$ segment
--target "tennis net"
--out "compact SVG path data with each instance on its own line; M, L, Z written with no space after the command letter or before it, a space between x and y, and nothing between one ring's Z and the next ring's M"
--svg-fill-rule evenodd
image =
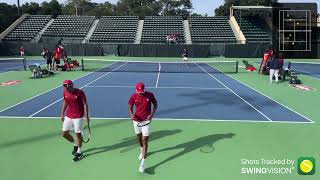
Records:
M82 59L81 64L82 62L82 70L87 71L110 72L151 72L174 73L238 73L238 61L204 61L182 62L166 62L144 61L128 61L110 60L88 59Z
M26 63L26 59L24 58L0 58L0 64L1 70L20 70L22 69L27 70Z

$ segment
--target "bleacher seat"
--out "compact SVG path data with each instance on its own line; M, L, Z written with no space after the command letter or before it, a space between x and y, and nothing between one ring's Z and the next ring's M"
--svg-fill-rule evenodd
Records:
M50 15L29 15L23 20L21 24L14 29L13 29L9 35L4 38L4 41L29 41L33 39L46 25L52 18Z
M245 37L246 37L247 43L271 43L271 37L268 33L264 24L263 20L253 17L236 17L238 23Z
M138 16L103 16L100 20L96 28L89 41L91 43L114 43L118 44L125 43L134 43L137 31L138 24L139 20Z
M65 42L78 40L81 41L84 39L88 32L95 18L94 16L84 16L64 15L59 15L54 21L47 29L44 33L43 32L42 38L50 37L55 38L62 38Z
M156 43L158 44L167 43L166 36L175 33L180 33L180 38L176 41L179 43L185 43L183 20L181 16L146 16L144 22L142 34L141 43Z
M196 17L190 17L189 22L191 37L191 39L193 44L212 43L236 43L237 41L228 21L228 17L224 16L204 17L200 17L194 16Z

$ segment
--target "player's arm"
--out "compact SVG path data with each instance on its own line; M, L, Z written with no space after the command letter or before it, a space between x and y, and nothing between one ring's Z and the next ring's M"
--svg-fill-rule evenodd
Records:
M87 126L89 126L90 122L89 112L89 108L86 98L85 94L83 92L82 102L83 100L84 109L84 113L86 118Z
M134 103L135 101L134 96L131 96L128 103L129 105L129 109L128 107L129 114L131 119L134 120L134 116L133 109Z
M152 104L153 104L153 108L151 113L148 117L148 118L150 121L153 117L158 107L157 100L156 101L155 97L153 97Z
M133 110L133 105L129 104L129 108L128 109L130 116L130 117L133 121L134 117Z
M61 112L61 119L62 123L64 120L64 116L66 109L68 105L64 100L63 103L63 104Z

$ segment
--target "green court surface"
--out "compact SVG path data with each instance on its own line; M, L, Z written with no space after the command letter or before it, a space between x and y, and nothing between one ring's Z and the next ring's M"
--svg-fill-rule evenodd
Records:
M130 119L115 120L92 119L92 138L90 143L84 145L83 150L87 156L79 162L73 162L71 152L72 146L60 136L61 120L53 118L0 118L0 148L1 160L0 167L1 171L0 178L6 180L16 180L23 179L28 180L75 179L79 180L90 179L128 179L132 180L141 179L160 180L167 179L174 180L215 179L267 180L272 179L287 180L304 179L319 179L320 165L320 140L320 115L319 110L320 92L320 80L303 75L298 76L305 85L313 87L316 91L300 91L289 86L287 82L276 84L270 84L267 76L262 76L255 72L248 72L240 69L239 73L229 75L280 103L311 119L315 123L244 122L196 121L153 121L149 149L150 154L146 161L147 172L143 174L138 172L139 163L138 158L139 152ZM29 78L31 72L15 71L6 73L0 73L0 82L12 80L20 80L24 82L14 86L0 86L0 111L15 104L56 87L65 79L75 79L91 72L73 71L65 73L61 72L52 77L35 80ZM241 160L280 159L288 159L297 161L299 157L314 157L316 161L316 175L304 176L297 173L298 164L294 163L292 173L284 174L241 174L242 167L283 167L279 165L259 165L253 166L241 164ZM177 58L154 58L112 57L85 57L89 58L98 58L114 60L143 60L166 61L177 61ZM215 58L193 59L198 61L219 60L244 60L244 58L234 59L222 58ZM212 151L206 154L200 150L208 144L212 144ZM261 61L259 59L245 59L252 63ZM28 60L37 60L41 57L27 57ZM74 57L79 60L84 57Z

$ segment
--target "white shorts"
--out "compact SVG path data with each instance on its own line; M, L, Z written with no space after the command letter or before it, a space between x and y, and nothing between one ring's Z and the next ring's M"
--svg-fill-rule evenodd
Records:
M83 118L72 119L68 117L65 117L63 124L63 126L62 130L65 131L69 131L74 130L75 133L80 133L82 132L83 124L82 126L83 122Z
M137 124L140 122L134 121L133 122L134 130L136 134L138 134L142 133L143 136L149 136L150 130L150 124L142 127L138 127Z
M188 61L188 58L187 57L183 57L183 61Z
M20 56L24 56L24 52L20 52Z

